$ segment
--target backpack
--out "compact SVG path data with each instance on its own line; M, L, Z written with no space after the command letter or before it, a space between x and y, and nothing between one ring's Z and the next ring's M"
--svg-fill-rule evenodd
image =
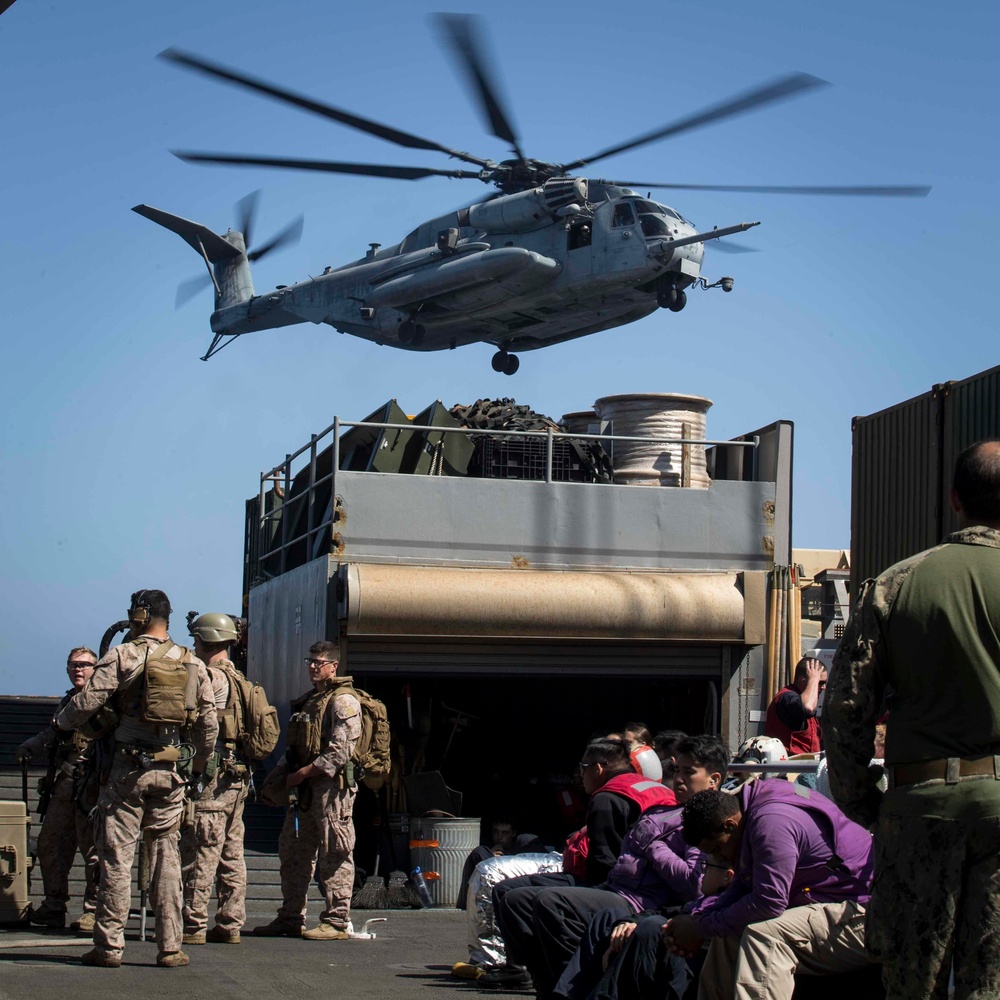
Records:
M350 685L348 690L356 696L361 706L361 734L357 741L352 759L355 766L355 777L375 791L384 785L391 768L390 753L390 730L384 703L363 690Z
M226 708L220 712L220 736L233 739L240 747L241 752L250 761L262 760L270 755L277 746L280 736L280 729L277 711L269 702L262 686L251 681L236 669L224 669L230 685Z

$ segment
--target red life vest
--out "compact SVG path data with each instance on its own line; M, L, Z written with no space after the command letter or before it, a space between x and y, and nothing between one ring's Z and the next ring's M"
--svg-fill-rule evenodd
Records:
M765 734L780 740L790 755L820 752L821 746L821 730L818 719L814 716L807 719L805 729L794 731L782 722L777 713L776 704L779 697L786 692L792 692L800 696L798 689L793 686L785 686L775 697L767 708L765 727Z
M673 791L667 788L659 782L646 778L641 774L625 772L614 776L593 794L598 795L606 792L621 796L637 803L640 809L640 815L653 806L674 806L678 804ZM568 837L563 857L563 870L582 878L585 874L587 857L589 853L589 841L585 827Z

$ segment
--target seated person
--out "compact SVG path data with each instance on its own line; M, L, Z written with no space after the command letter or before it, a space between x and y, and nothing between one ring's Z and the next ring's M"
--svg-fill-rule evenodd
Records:
M534 853L545 853L545 846L539 838L533 834L519 834L513 817L507 815L497 816L492 825L492 842L488 845L484 844L474 849L467 858L464 865L456 906L460 909L466 909L470 881L477 864L490 858L529 852Z
M544 875L533 875L501 882L493 890L494 911L507 948L508 962L505 968L490 973L479 980L479 985L489 988L527 987L531 979L524 969L525 958L533 955L531 940L534 934L531 916L533 897L540 889L548 886L571 885L597 886L604 882L618 858L626 832L649 807L677 804L673 792L657 781L644 777L633 770L630 758L630 744L622 739L601 738L587 744L580 766L585 790L590 797L586 819L585 835L563 857L575 852L579 864L572 870Z
M851 821L829 800L815 792L785 781L758 781L743 786L735 796L713 790L696 794L683 808L683 833L687 842L736 865L734 883L721 894L700 904L692 913L676 915L663 925L664 941L675 955L694 957L705 941L711 942L699 978L698 1000L732 1000L735 996L767 1000L792 996L795 974L821 975L852 970L871 964L864 950L865 910L870 894L873 865L872 840L868 831Z
M604 956L613 941L616 952L635 928L641 916L653 913L658 934L665 913L675 912L681 904L691 902L700 894L703 875L707 870L710 885L717 881L715 869L706 869L701 853L685 843L681 829L681 808L658 807L646 812L627 835L622 852L605 885L599 889L545 889L536 899L534 913L536 933L551 973L558 979L552 991L554 996L584 1000L604 973ZM718 788L725 775L729 752L724 742L716 736L688 737L677 745L676 797L681 804L700 791Z

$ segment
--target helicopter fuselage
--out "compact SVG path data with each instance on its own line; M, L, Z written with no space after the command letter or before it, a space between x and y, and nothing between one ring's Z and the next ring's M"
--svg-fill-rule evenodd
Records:
M327 323L338 331L389 346L420 351L442 350L483 341L507 350L531 350L632 322L658 309L657 291L673 286L679 293L699 279L704 249L702 242L679 242L698 234L696 228L673 209L626 189L573 178L557 178L536 189L501 196L422 224L397 245L385 247L374 244L364 257L299 283L226 305L218 297L211 323L216 335L231 336L302 322Z

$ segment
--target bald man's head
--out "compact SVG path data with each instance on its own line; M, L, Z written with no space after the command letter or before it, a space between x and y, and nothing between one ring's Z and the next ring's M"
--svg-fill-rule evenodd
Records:
M960 454L956 461L952 487L952 506L965 526L979 524L1000 528L1000 440L989 439L972 444Z

